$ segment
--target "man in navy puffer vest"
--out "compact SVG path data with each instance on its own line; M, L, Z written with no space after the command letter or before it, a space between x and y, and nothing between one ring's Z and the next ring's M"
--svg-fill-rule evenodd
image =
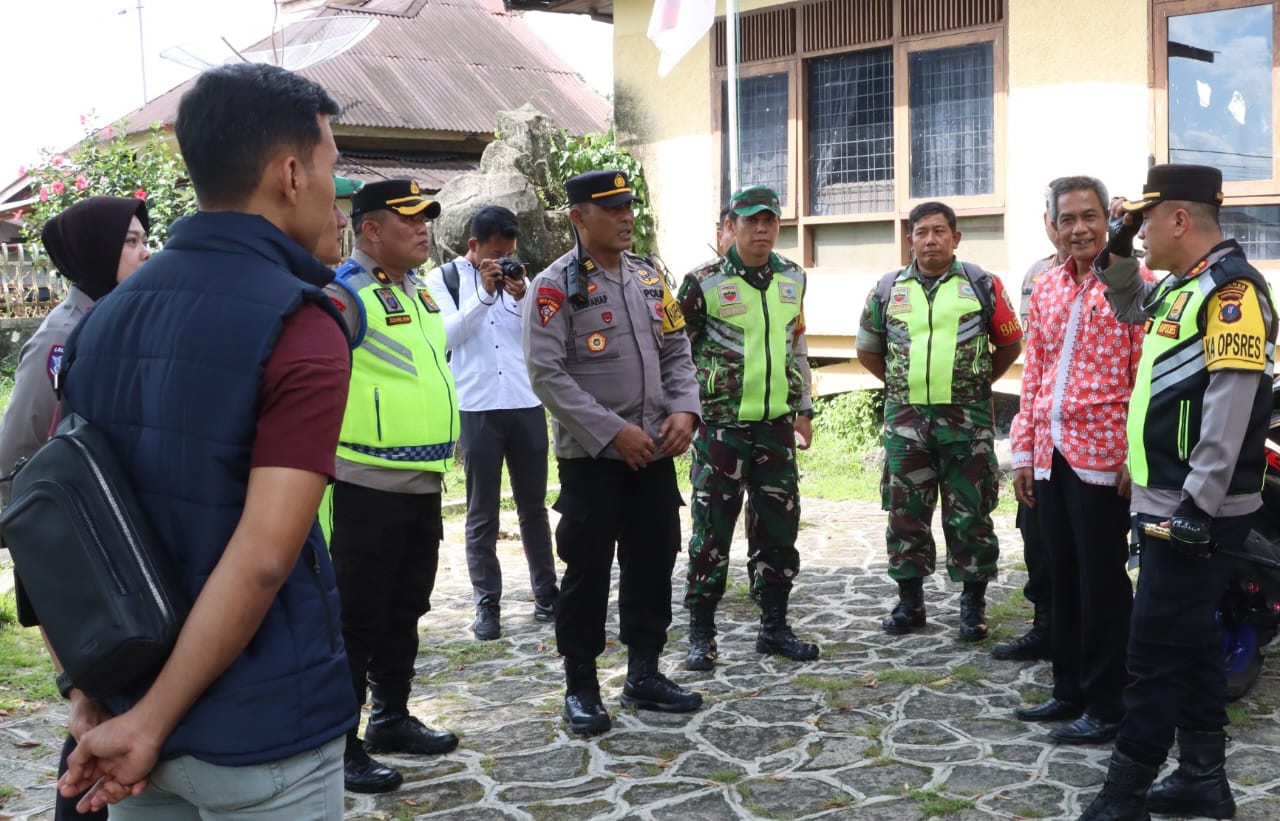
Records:
M112 803L112 819L159 821L216 811L219 818L341 819L343 810L342 756L345 736L358 716L338 624L338 600L333 573L315 517L321 495L332 472L349 376L349 351L340 320L321 290L333 274L311 255L330 225L335 192L332 174L337 152L328 120L339 108L323 88L291 72L267 65L243 64L206 71L180 101L176 130L201 210L175 225L169 245L124 286L96 305L69 344L64 392L72 408L107 432L194 605L172 655L153 683L105 704L115 717L83 733L60 788L64 794L102 782L81 805Z

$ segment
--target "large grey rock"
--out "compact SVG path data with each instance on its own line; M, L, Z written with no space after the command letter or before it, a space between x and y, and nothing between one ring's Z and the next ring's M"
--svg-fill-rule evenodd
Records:
M436 195L443 209L436 225L436 241L446 259L466 252L471 220L477 211L488 205L501 205L516 213L520 228L519 258L528 263L531 274L536 274L572 246L572 235L567 217L563 212L546 211L537 190L548 185L552 148L564 142L558 130L539 112L526 105L518 111L499 112L495 141L485 148L478 171L461 174L449 181Z

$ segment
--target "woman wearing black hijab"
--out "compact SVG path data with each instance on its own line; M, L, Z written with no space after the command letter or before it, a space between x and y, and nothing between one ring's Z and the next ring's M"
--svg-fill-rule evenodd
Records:
M49 220L41 232L42 243L60 274L72 283L64 300L54 308L21 350L10 399L0 423L0 475L7 475L17 461L31 456L49 436L57 402L53 384L68 336L92 306L151 257L146 243L150 220L144 200L99 196L80 201ZM58 771L66 770L66 757L75 745L74 738L109 717L99 704L73 688L62 694L70 700L69 733ZM82 815L75 812L76 800L57 796L54 821L106 821L107 809ZM19 581L17 591L19 621L27 627L38 623L26 601ZM8 505L12 485L3 481L0 485L0 503Z

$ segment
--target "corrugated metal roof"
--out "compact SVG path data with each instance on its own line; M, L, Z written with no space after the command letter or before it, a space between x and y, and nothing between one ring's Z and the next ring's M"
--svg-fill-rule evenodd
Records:
M460 174L478 169L479 163L477 158L454 155L418 154L364 154L344 151L335 169L337 174L366 181L393 178L413 178L429 193L436 193L449 181Z
M376 29L352 48L330 60L304 69L300 73L324 85L344 107L335 123L363 127L416 129L490 135L496 111L516 109L529 102L573 135L606 129L610 104L556 56L518 16L504 11L500 0L370 0L379 5L323 7L316 15L360 15L372 10L380 23ZM126 117L138 131L155 121L171 122L188 83L171 90Z

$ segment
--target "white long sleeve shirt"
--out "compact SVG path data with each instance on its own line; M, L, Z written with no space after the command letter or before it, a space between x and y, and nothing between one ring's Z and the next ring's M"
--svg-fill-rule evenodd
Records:
M458 273L458 305L446 287L441 268L433 268L426 276L427 286L440 308L451 356L450 363L458 393L460 410L469 412L529 408L540 404L530 385L522 349L521 334L521 315L528 296L519 301L500 289L492 296L483 290L479 273L464 256L454 260Z

